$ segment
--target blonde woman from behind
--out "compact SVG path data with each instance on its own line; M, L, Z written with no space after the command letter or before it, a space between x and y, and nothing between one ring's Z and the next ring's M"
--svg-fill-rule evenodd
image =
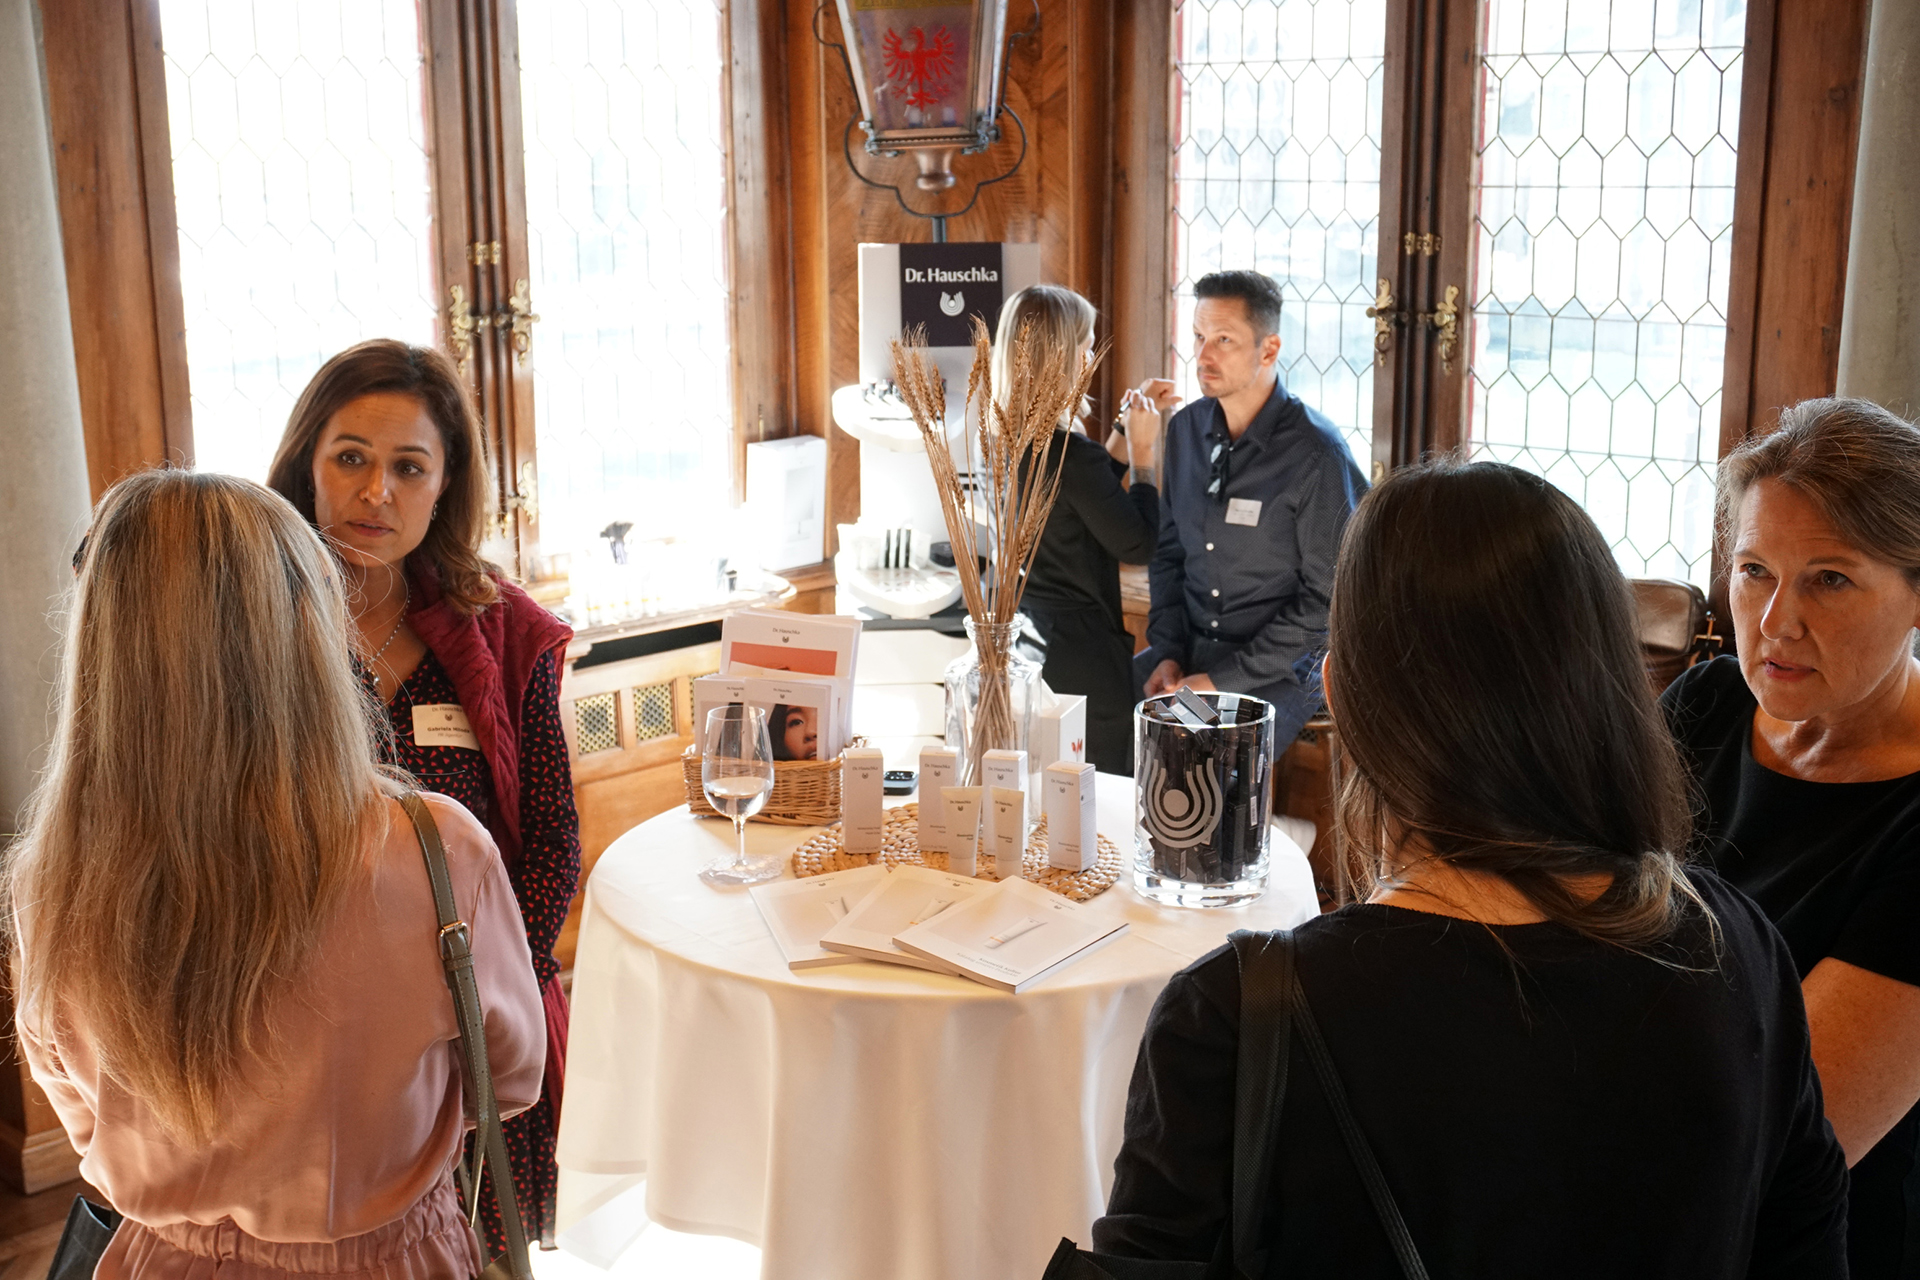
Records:
M125 1217L96 1272L100 1280L219 1272L227 1280L311 1272L471 1278L483 1260L456 1200L450 1171L466 1128L457 1026L438 951L436 910L416 836L378 764L363 695L348 660L348 618L335 564L304 518L268 489L230 477L158 469L122 481L102 499L77 563L50 764L4 871L20 1045L82 1157L81 1174ZM503 1113L522 1111L540 1095L544 1016L516 903L491 838L460 805L432 796L462 918L469 922L495 1088Z

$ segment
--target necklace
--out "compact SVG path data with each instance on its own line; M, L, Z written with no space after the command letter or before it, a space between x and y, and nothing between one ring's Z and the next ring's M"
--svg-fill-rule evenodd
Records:
M369 671L375 666L397 637L399 631L404 624L407 608L410 604L410 584L403 583L406 592L401 613L388 636L379 649L366 659L365 666Z

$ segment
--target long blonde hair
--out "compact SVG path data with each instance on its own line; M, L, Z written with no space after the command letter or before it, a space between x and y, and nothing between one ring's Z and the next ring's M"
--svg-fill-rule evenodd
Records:
M179 1141L203 1141L212 1134L230 1081L272 1047L273 1006L302 972L332 906L365 868L371 841L383 830L385 790L366 699L349 662L347 609L330 554L292 505L259 485L223 475L156 469L123 480L102 497L81 554L69 604L58 721L47 768L31 802L25 832L6 857L7 935L19 1009L47 1035L82 1025L106 1075L141 1100Z
M1070 359L1092 343L1097 314L1092 304L1076 292L1063 286L1040 284L1020 290L1004 302L998 321L992 356L992 383L1002 397L1016 384L1013 366L1015 345L1023 326L1033 326L1032 351L1059 349ZM1080 374L1079 367L1059 371L1069 382ZM1078 408L1081 415L1090 411L1091 405L1084 398ZM1060 427L1071 427L1070 420L1062 420Z

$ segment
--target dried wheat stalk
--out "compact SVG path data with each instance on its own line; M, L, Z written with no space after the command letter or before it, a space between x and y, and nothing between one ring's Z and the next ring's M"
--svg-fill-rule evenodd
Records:
M925 444L975 636L982 682L974 729L966 742L963 782L977 778L983 752L1015 746L1014 712L1007 670L1012 638L1008 635L1047 519L1059 494L1065 449L1048 456L1055 430L1077 410L1107 349L1104 343L1081 369L1072 369L1076 354L1026 322L1015 336L1009 386L994 394L990 340L985 325L976 316L973 322L975 359L968 378L967 404L976 420L972 431L962 433L962 453L956 460L947 432L944 382L925 353L924 331L917 329L891 344L897 384ZM992 575L980 571L982 525Z

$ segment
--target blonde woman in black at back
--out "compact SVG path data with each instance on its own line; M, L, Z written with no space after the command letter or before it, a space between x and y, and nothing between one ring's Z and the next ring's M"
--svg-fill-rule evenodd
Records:
M1132 715L1139 691L1132 674L1133 642L1125 628L1120 599L1119 563L1145 564L1152 556L1159 536L1159 444L1162 413L1178 400L1166 380L1151 380L1143 389L1126 391L1121 411L1126 432L1115 431L1104 449L1090 439L1077 421L1063 421L1056 433L1048 463L1063 465L1060 491L1029 570L1021 607L1048 644L1043 677L1053 691L1087 697L1086 758L1105 772L1131 774ZM1018 292L1003 305L994 343L994 384L1003 390L1013 385L1012 366L1018 333L1027 326L1035 330L1036 349L1058 349L1083 363L1092 352L1096 312L1087 299L1064 287L1038 284Z

